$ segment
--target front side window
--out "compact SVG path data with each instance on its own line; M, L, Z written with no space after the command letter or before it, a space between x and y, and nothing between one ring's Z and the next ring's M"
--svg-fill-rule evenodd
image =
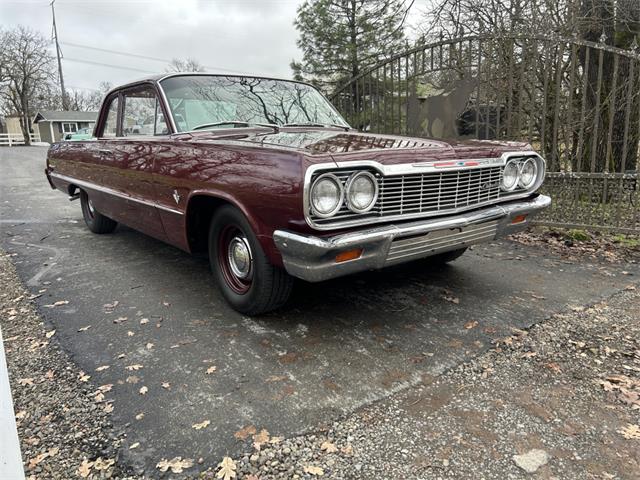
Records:
M168 134L168 130L157 98L154 91L149 88L146 88L124 93L124 115L122 128L124 136L139 135L151 136Z
M115 137L117 134L118 103L118 97L114 97L110 104L104 126L102 137Z
M204 128L228 128L236 122L253 124L264 123L280 125L293 124L313 124L349 126L328 101L314 88L305 84L287 81L246 77L194 75L185 75L167 78L161 82L174 120L178 131L189 131Z

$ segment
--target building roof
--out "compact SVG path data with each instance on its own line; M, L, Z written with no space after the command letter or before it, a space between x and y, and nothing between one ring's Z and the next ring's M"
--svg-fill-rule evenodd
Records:
M34 118L34 123L41 121L66 122L95 122L98 116L98 112L65 111L38 111Z

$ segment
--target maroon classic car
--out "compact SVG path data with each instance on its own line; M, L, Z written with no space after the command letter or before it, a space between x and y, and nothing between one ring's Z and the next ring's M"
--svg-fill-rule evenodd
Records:
M111 233L119 222L189 252L207 251L217 284L227 301L237 310L253 316L282 306L290 294L294 277L313 282L429 257L443 263L457 258L472 244L489 241L527 227L533 215L550 204L549 197L536 193L543 181L546 162L526 144L474 141L462 143L364 133L353 130L321 93L309 84L255 77L200 74L167 74L138 81L112 90L105 99L91 140L56 143L49 150L46 171L51 186L80 201L85 222L92 233Z

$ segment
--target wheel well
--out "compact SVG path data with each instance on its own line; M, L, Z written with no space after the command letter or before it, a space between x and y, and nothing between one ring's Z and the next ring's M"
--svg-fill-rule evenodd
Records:
M76 185L72 184L69 184L68 189L68 195L71 196L75 195L75 194L79 193L80 189Z
M187 229L187 237L190 249L194 253L207 252L208 248L208 231L211 219L217 208L230 203L222 199L206 195L196 195L190 199L187 209L187 217L186 221Z

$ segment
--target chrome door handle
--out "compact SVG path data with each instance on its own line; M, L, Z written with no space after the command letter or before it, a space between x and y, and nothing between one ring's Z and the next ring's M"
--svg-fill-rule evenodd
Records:
M113 151L108 149L99 149L99 153L107 155L112 155L113 153Z

